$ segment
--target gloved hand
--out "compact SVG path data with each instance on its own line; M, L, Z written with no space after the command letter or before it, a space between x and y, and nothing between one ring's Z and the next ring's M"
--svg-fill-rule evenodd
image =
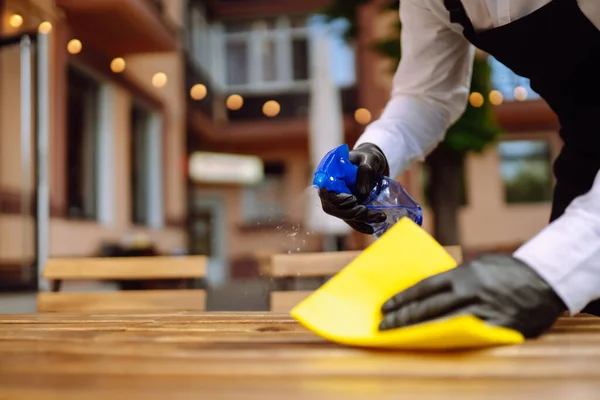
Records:
M479 318L491 325L506 327L517 331L527 338L533 338L539 336L551 327L562 312L566 311L566 306L549 285L529 266L513 257L501 255L485 255L473 261L462 264L453 269L426 279L389 299L382 307L384 318L380 325L380 330L387 330L460 314L469 314Z
M379 147L370 143L365 143L350 152L349 161L358 166L357 177L356 183L358 193L355 195L331 192L325 189L320 189L319 194L324 212L328 214L339 218L343 220L350 226L357 231L366 234L373 234L373 228L367 223L380 223L385 221L386 217L385 213L379 211L367 209L367 207L361 204L366 200L379 179L383 176L389 176L389 166L384 154Z

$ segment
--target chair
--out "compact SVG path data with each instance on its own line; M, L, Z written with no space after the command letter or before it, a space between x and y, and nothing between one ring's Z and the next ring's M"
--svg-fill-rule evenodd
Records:
M271 263L263 263L261 267L261 271L263 275L276 279L313 278L327 278L334 275L346 266L359 255L362 251L343 251L340 252L302 253L294 254L278 254L271 256ZM277 313L288 313L294 306L298 304L311 294L313 291L301 290L289 290L285 291L275 290L270 293L270 311ZM460 246L449 246L444 248L454 259L458 263L462 263L462 250Z
M153 256L147 257L56 258L47 260L42 276L52 282L52 292L39 292L37 299L38 312L120 312L177 311L204 311L206 302L206 292L200 289L130 290L111 292L60 292L61 281L86 280L139 280L184 279L189 282L206 276L207 256Z

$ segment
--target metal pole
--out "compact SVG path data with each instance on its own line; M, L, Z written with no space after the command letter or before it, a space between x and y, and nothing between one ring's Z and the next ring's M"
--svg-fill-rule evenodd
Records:
M21 181L21 209L23 229L22 236L22 242L23 260L29 260L31 255L30 250L26 247L29 240L30 231L27 226L30 215L32 209L31 204L31 149L32 119L31 96L31 83L32 79L31 72L31 41L29 35L23 35L20 40L20 107L21 171L22 176ZM25 267L29 268L30 264Z
M49 127L50 126L49 115L49 69L48 46L48 34L38 33L37 52L37 109L38 117L36 134L37 150L37 161L36 165L37 171L37 203L36 234L37 258L38 286L44 287L46 286L41 277L45 263L48 257L49 249L49 192L48 169Z

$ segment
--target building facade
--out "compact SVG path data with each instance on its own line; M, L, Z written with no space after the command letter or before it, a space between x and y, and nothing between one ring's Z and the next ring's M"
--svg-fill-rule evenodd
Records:
M332 78L339 89L343 141L352 146L367 124L379 115L389 97L394 66L373 51L372 43L395 33L396 11L384 15L376 3L364 5L358 15L361 31L355 43L347 44L342 38L343 22L327 22L317 15L324 2L317 0L109 0L89 2L78 0L0 0L2 38L49 29L49 161L50 210L49 257L98 256L106 244L150 241L159 253L186 252L210 255L209 276L214 283L257 276L262 258L273 253L323 251L328 243L306 227L306 194L314 168L310 160L310 105L315 36L324 34L330 46L329 60ZM510 250L533 235L548 222L552 184L551 163L561 148L556 121L547 106L528 88L528 83L494 63L495 113L504 131L501 140L481 154L468 155L464 171L465 201L460 213L461 244L469 254L489 250ZM35 146L21 136L21 55L19 45L0 48L0 280L10 288L31 286L36 280L32 266L36 257L35 228ZM424 229L431 230L433 219L424 194L428 171L417 164L398 178L425 207ZM351 232L338 240L337 248L362 249L373 239ZM197 154L228 156L212 163L204 161L199 179L192 161Z
M48 39L49 79L49 193L50 212L48 257L98 256L106 245L131 245L137 239L151 244L161 254L187 249L185 178L185 122L184 63L180 32L183 26L183 0L155 1L127 0L92 2L74 0L2 0L0 4L2 37L19 36L29 32L44 32ZM21 132L21 62L19 45L0 48L0 281L9 288L35 286L36 274L30 270L36 256L34 218L36 155L34 143L29 147ZM33 113L32 131L38 123ZM34 84L31 99L36 96Z

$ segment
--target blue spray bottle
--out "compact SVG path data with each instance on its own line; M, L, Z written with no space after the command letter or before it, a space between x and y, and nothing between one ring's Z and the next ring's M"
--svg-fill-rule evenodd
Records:
M410 195L400 183L388 177L381 177L364 204L370 209L381 210L388 216L385 222L370 224L375 229L373 234L377 239L381 236L403 217L407 217L422 226L422 208ZM330 151L321 161L314 174L313 185L319 189L323 188L332 192L352 194L356 194L356 180L358 167L349 161L349 146L345 144Z

